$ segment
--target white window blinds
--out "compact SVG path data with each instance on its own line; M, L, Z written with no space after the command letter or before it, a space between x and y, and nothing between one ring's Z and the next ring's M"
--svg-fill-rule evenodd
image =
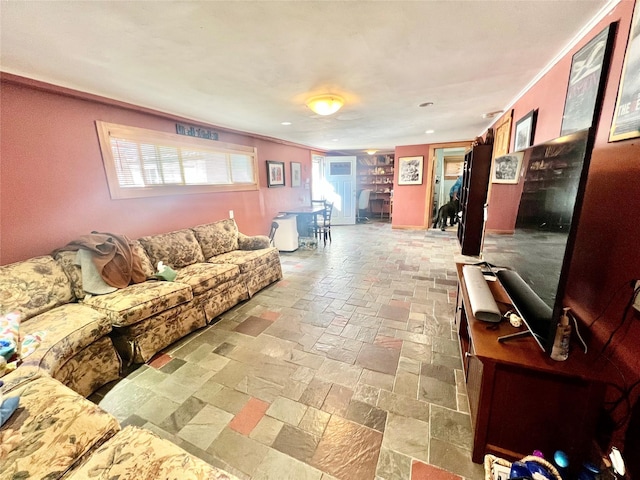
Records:
M248 190L256 190L258 186L256 166L257 152L255 148L132 127L96 122L109 186L112 198L126 198L193 193Z

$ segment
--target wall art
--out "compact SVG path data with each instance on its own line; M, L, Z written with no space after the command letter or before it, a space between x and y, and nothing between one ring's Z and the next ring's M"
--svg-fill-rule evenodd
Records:
M291 162L291 186L294 187L300 187L301 185L301 163L295 162Z
M399 157L399 166L398 185L417 185L422 184L423 172L423 156L416 156L412 157Z
M592 127L600 113L609 66L617 22L609 25L573 55L562 121L560 137L577 131Z
M616 141L640 137L640 2L636 2L623 66L614 116L611 128L609 140Z
M280 187L285 185L285 177L284 162L276 161L267 161L267 181L268 187Z
M516 122L514 146L514 151L518 151L527 148L533 144L538 110L536 109L528 113Z
M495 129L495 133L493 147L493 159L508 153L510 144L513 110L511 110L501 118Z
M509 184L517 184L519 180L519 176L524 155L524 152L514 152L494 159L492 174L492 183Z

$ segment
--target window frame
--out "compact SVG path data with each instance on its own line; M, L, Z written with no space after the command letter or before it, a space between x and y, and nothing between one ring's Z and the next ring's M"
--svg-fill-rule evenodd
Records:
M102 157L110 193L112 199L124 199L176 195L229 192L250 191L259 190L257 148L248 146L234 144L142 128L96 121L96 125ZM114 156L111 144L111 137L121 138L135 142L144 142L152 144L180 148L192 148L197 150L227 155L245 155L252 158L253 172L253 181L245 183L182 185L148 185L140 187L122 187L118 178Z

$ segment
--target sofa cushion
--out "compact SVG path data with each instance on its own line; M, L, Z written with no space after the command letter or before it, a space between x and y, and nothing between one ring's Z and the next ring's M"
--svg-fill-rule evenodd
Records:
M113 337L114 343L125 360L135 363L143 363L149 361L154 354L190 333L206 325L206 319L202 308L197 308L195 301L180 305L128 326L120 328L114 328Z
M1 379L4 384L0 389L4 393L11 391L22 385L42 376L50 376L45 372L37 367L29 366L25 366L21 365L20 368L11 371L1 378Z
M77 251L59 251L55 253L55 259L61 266L70 281L74 295L78 299L82 299L86 294L83 289L82 278L82 274L80 266L76 264Z
M179 479L184 480L236 480L236 477L208 464L202 460L193 456L168 440L162 439L147 430L128 425L105 443L81 464L68 473L64 478L82 480L95 477L95 472L108 472L108 479L133 480Z
M238 266L230 264L197 263L178 270L176 281L182 283L189 285L192 289L194 295L199 295L215 288L229 281L239 277L240 273Z
M204 262L205 257L193 231L188 229L150 236L140 237L139 241L142 245L147 253L152 265L156 268L159 261L175 269L196 263Z
M143 272L147 277L151 277L156 271L156 267L152 263L147 254L143 246L139 240L134 240L131 245L132 253L137 256L140 260L140 264Z
M279 262L279 256L277 248L272 247L263 249L246 251L237 250L213 257L208 259L208 262L216 264L223 263L238 265L241 273L246 273L256 269L260 266L272 264L274 262Z
M188 285L176 282L148 281L138 284L131 285L110 294L91 297L84 300L85 304L90 306L105 315L113 325L119 327L131 325L181 304L189 302L193 299L192 290Z
M31 334L40 331L44 333L41 343L37 349L23 361L23 366L27 365L36 366L52 374L61 366L71 358L92 343L108 334L112 328L111 323L108 318L99 312L87 306L80 304L73 303L63 305L43 313L21 324L21 335Z
M51 256L41 256L0 267L0 315L14 311L20 311L23 321L35 316L41 313L74 300L70 282L60 265Z
M226 219L219 221L197 226L192 229L201 246L205 258L208 258L238 249L238 229L234 219Z
M22 384L13 390L5 392L5 396L20 396L20 406L0 431L0 478L19 478L57 479L83 456L115 434L120 429L116 419L97 406L50 377L44 376Z

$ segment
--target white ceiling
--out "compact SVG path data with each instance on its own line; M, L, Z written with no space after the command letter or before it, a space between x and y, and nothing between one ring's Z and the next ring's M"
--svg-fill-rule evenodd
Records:
M540 71L569 44L574 36L608 4L609 0L325 1L163 1L1 1L1 70L219 126L272 137L326 150L346 151L367 149L392 150L394 146L466 140L481 134L492 121L482 118L483 113L504 109ZM345 107L332 117L315 116L304 104L309 96L331 92L346 98ZM434 102L430 108L417 107L424 102Z

